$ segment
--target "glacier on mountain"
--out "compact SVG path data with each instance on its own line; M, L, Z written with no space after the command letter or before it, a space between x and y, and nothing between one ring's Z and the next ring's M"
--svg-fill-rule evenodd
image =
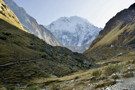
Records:
M62 17L57 20L53 22L49 25L48 25L45 27L53 33L53 34L60 42L61 43L65 46L72 50L73 51L78 52L77 50L73 50L70 48L68 47L72 47L72 48L77 46L80 47L87 47L85 46L89 47L89 46L93 40L97 37L99 33L102 29L103 28L99 28L93 25L87 20L77 16L74 16L70 17ZM80 52L86 51L84 50Z

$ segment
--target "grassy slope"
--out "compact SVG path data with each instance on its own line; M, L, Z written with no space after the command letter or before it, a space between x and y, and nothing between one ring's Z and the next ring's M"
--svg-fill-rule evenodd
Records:
M47 44L42 40L33 35L23 31L26 31L23 29L21 24L16 16L7 6L2 0L0 0L0 72L0 86L3 85L7 85L8 88L10 85L14 87L17 84L25 85L32 80L38 78L44 78L49 77L52 75L60 77L61 76L67 75L80 70L85 70L91 68L92 65L93 67L93 63L92 60L88 59L84 56L83 55L78 53L74 53L66 48L62 47L54 47Z
M0 18L15 26L25 31L27 31L23 29L22 25L19 20L16 16L8 7L2 0L0 0Z
M7 66L0 66L0 72L1 70L0 77L0 82L1 84L5 84L6 83L15 85L16 83L20 83L25 84L35 78L47 77L51 75L62 76L67 75L74 72L90 68L93 63L92 62L92 61L86 58L82 55L81 54L73 53L69 50L65 48L61 47L53 47L47 44L42 40L33 35L23 31L16 27L8 23L1 19L0 20L0 65L5 65ZM16 63L12 65L6 65L7 64L8 64L9 63ZM30 61L33 60L35 61Z
M85 53L85 55L89 57L90 56L91 56L96 59L98 60L103 59L111 58L113 56L115 56L119 54L120 53L125 53L127 52L128 54L129 48L125 47L126 46L131 44L131 41L133 45L135 43L133 43L135 38L134 34L135 36L135 8L128 8L130 9L126 9L120 12L109 21L106 25L104 29L104 30L101 31L99 35L93 42L90 47ZM112 49L111 45L115 45L114 46ZM108 57L109 55L110 57Z
M81 90L88 87L88 90L96 90L94 89L90 89L88 85L90 84L97 83L97 84L96 88L100 88L108 86L112 84L115 84L115 82L111 82L112 78L111 77L112 74L119 72L123 74L125 73L126 74L129 72L134 72L135 70L135 55L134 57L135 52L131 52L128 54L128 58L125 54L125 56L121 56L116 58L113 58L109 61L103 61L96 63L99 64L103 67L101 67L97 68L88 70L87 71L83 71L75 73L74 73L71 75L66 76L58 78L54 77L46 79L41 79L35 80L28 85L29 87L36 86L41 87L39 88L48 87L52 89L52 90L54 89L67 90L71 90L75 88L75 89L80 90ZM133 66L132 69L128 69L128 66ZM97 76L92 80L91 78L94 76ZM100 79L100 77L105 77L105 79ZM122 76L121 75L121 79L125 77ZM127 78L129 78L130 77L126 77ZM96 73L99 72L101 73ZM102 84L101 82L102 80ZM95 88L94 86L93 88Z
M0 72L0 87L1 85L5 85L8 87L14 86L17 84L25 85L32 80L38 78L44 78L52 76L50 75L58 76L58 77L70 74L77 71L81 70L90 69L93 64L92 60L88 59L84 56L80 54L71 52L71 51L66 48L58 47L54 47L47 44L42 40L31 34L30 34L23 29L21 24L16 16L7 6L2 0L0 0Z

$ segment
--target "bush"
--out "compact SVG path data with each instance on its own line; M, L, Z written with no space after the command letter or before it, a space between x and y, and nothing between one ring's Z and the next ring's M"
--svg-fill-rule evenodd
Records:
M3 40L7 40L7 38L5 37L0 36L0 39Z
M129 78L134 76L135 75L131 72L129 72L122 75L124 78Z
M9 36L12 34L7 32L2 32L4 35Z
M132 60L131 63L134 64L135 64L135 60Z
M122 70L122 65L111 65L107 67L106 66L104 73L105 75L109 76L113 74L113 73L120 72L121 68Z
M83 63L83 60L76 58L76 59L79 63Z
M42 58L46 59L47 57L47 55L45 54L41 56Z
M97 78L101 76L102 72L98 70L94 71L92 74L92 76L95 76Z
M27 90L39 90L41 89L37 86L30 86L25 89Z
M115 79L119 79L119 76L118 75L114 75L110 78Z

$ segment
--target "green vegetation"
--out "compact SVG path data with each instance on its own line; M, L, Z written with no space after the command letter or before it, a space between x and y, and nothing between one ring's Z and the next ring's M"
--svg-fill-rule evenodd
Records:
M14 87L15 89L16 84L25 85L32 81L33 80L39 78L47 78L51 76L52 75L59 77L71 74L71 73L76 72L80 70L85 70L91 68L90 66L94 65L92 61L93 60L88 59L83 55L82 54L76 55L66 48L62 47L54 47L47 44L42 40L33 35L23 31L16 27L8 23L1 19L0 20L0 24L1 22L0 29L0 72L1 70L0 77L0 86L2 85L6 85L10 87Z
M117 65L110 65L105 68L105 70L104 74L108 76L114 74L112 73L120 72L122 69L123 65L119 65L115 64Z
M133 72L126 72L128 73L124 73L123 76L125 78L129 78L134 76Z
M71 73L76 72L80 70L85 70L91 68L90 66L94 65L92 61L92 60L86 58L84 55L80 54L76 55L66 48L57 46L55 47L49 45L42 40L35 36L27 32L23 29L21 24L18 19L13 12L9 9L2 0L0 2L1 7L0 8L0 72L0 87L3 87L3 85L9 89L15 89L18 84L22 87L32 83L35 79L46 78L53 76L58 77L60 77L71 74ZM29 87L32 88L36 88L34 87Z
M85 88L89 85L94 84L92 83L97 83L94 87L93 85L93 89L101 88L112 85L116 84L116 79L127 78L133 77L132 69L134 71L135 66L130 69L127 68L127 66L134 66L133 61L135 60L125 60L127 61L122 61L114 64L103 66L96 68L85 71L79 72L77 72L73 74L58 78L56 77L48 78L47 80L39 79L34 81L30 84L28 85L34 85L34 86L36 85L40 87L40 88L49 87L47 88L52 88L57 90L58 89L62 90L63 89L68 90L72 90L74 88L81 90ZM106 69L111 71L107 73ZM122 75L126 75L125 77ZM127 73L130 72L132 73ZM119 73L121 74L116 74ZM106 72L107 74L105 74Z
M42 40L31 34L23 31L23 28L21 28L21 25L16 16L12 12L7 10L8 7L3 4L0 8L0 89L13 90L23 88L27 90L40 90L41 88L48 87L54 90L61 89L65 89L70 90L74 88L83 89L81 88L86 87L92 83L97 83L94 89L105 87L116 83L115 79L117 79L120 77L117 75L113 75L116 73L121 73L124 78L134 77L133 72L135 67L132 69L128 69L128 65L133 66L135 63L135 53L132 49L132 45L129 49L127 45L134 44L134 28L135 24L130 24L125 26L125 20L118 20L114 17L112 21L108 22L105 28L93 43L90 49L85 53L89 58L88 60L84 55L80 54L76 54L72 52L66 48L57 46L54 47L49 45ZM98 62L97 61L98 65L94 65L93 59L94 59L99 60L103 62ZM118 14L117 18L121 18ZM111 47L112 43L115 46ZM129 14L128 18L130 23ZM78 74L77 71L81 71ZM113 78L115 80L109 80ZM87 69L91 70L85 71ZM96 68L93 67L99 66ZM128 15L127 13L124 15ZM92 67L93 69L89 69Z
M117 75L114 75L110 78L114 79L118 79L121 78Z
M94 71L92 74L92 76L96 76L94 77L99 78L101 76L102 72L98 70Z
M115 16L108 21L105 27L100 33L97 38L93 41L90 47L85 53L86 56L88 57L92 57L93 59L100 60L106 60L117 57L120 53L124 54L128 54L129 51L130 53L131 48L134 48L135 40L135 22L134 24L135 20L135 13L133 12L131 12L135 10L134 8L131 10L131 8L127 8L129 9L125 9L120 12Z
M19 20L16 16L8 7L2 0L0 2L0 19L1 19L11 24L12 25L13 25L21 29L22 30L27 32L28 31L24 30Z
M39 90L41 89L37 86L30 86L25 89L27 90Z

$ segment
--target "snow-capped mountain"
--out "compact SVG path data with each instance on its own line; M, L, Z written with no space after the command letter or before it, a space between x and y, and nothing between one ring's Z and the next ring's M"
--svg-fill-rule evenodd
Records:
M99 32L102 29L100 28L99 28L93 25L87 20L77 16L73 16L71 17L62 17L55 21L50 24L51 25L46 26L47 29L51 30L51 31L54 35L60 42L61 43L65 46L74 51L81 52L86 51L84 50L80 51L76 50L74 50L68 47L72 47L72 48L77 46L80 47L85 47L83 46L87 47L85 46L89 47L89 46L94 39L98 36Z

